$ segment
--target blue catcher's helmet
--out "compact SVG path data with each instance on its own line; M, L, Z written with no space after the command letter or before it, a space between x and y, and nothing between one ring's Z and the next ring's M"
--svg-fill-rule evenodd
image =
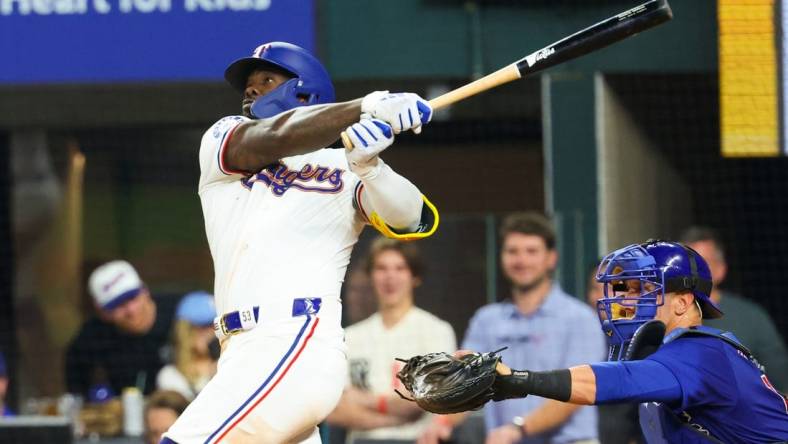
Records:
M607 335L610 348L609 360L617 360L624 356L626 349L636 330L642 325L656 316L657 308L664 304L665 293L688 291L692 292L704 318L720 318L723 313L710 299L712 285L711 274L705 261L697 252L680 243L650 240L643 244L633 244L615 251L606 256L599 265L595 279L604 284L604 297L597 302L598 312L604 333Z
M328 73L318 59L301 47L285 42L270 42L258 46L251 57L239 59L229 65L225 72L225 79L238 91L243 94L246 87L248 77L254 70L275 67L292 75L293 78L285 82L274 90L257 99L252 107L252 114L257 118L266 118L299 106L311 105L334 102L335 98L334 88Z

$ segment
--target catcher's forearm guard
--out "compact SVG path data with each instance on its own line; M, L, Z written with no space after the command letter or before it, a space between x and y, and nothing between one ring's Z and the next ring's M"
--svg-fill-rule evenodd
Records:
M569 400L571 395L571 374L568 368L567 369L540 372L513 370L511 375L497 375L493 388L495 393L493 400L497 401L534 395L565 402Z

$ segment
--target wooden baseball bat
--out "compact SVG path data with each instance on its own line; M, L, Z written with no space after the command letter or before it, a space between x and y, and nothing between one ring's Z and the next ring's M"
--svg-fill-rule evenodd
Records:
M507 83L608 46L614 43L670 20L673 15L667 0L652 0L599 22L536 51L511 64L483 77L429 101L434 111L500 85ZM345 148L352 149L352 143L346 134L342 131L341 136Z

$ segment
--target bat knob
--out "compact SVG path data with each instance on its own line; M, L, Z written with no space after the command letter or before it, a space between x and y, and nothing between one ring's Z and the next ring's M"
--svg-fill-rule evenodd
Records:
M352 151L354 147L351 140L350 139L347 135L346 132L342 131L340 135L342 142L344 146L348 151Z

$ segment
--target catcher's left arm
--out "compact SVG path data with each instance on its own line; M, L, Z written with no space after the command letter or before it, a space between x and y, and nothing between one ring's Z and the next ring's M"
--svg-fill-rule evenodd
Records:
M422 409L439 414L447 414L479 409L490 400L496 401L525 397L530 394L561 401L579 404L594 404L595 384L594 373L588 365L564 369L540 372L524 370L513 370L501 362L498 352L482 353L462 352L457 356L446 353L434 353L410 357L397 376L411 394L411 398L405 398L416 402Z
M547 371L514 370L502 363L498 351L483 354L462 350L452 355L445 353L434 353L414 357L408 360L397 376L412 394L412 400L425 410L436 413L452 413L478 409L491 400L497 401L534 395L559 401L587 405L603 402L625 401L630 402L660 401L664 402L674 400L681 395L681 390L665 381L676 380L666 368L643 359L658 349L662 343L665 327L660 321L645 323L638 329L632 339L623 362L610 362L594 364L599 371L607 371L607 380L603 377L597 382L597 375L591 365L582 365L566 369ZM630 383L622 384L621 377L633 379ZM650 376L644 381L636 379L642 374ZM658 386L654 386L653 381L664 381Z

